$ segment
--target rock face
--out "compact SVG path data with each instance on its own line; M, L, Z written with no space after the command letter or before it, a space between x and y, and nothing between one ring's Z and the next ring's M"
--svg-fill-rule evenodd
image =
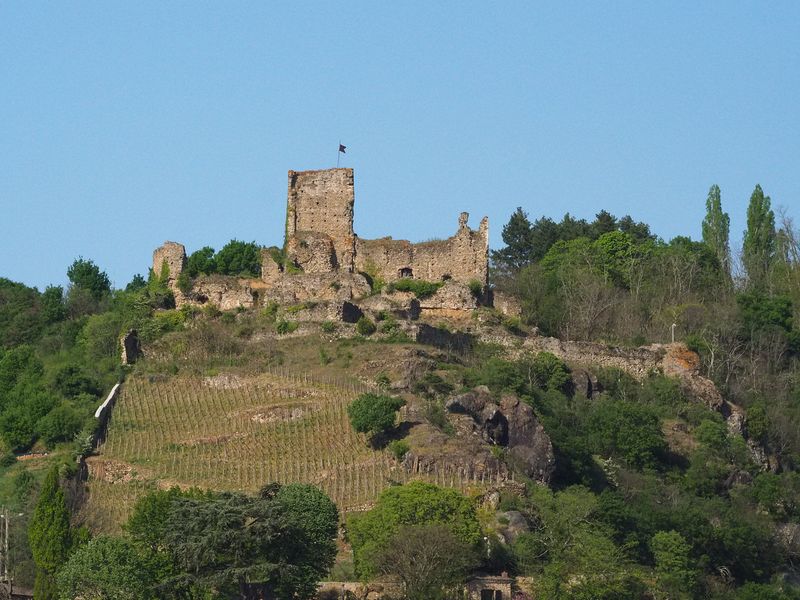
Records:
M731 412L722 396L712 381L700 375L700 358L698 354L688 349L684 344L675 343L666 346L666 352L661 362L662 370L665 375L678 378L689 395L702 400L713 410L721 412L727 418Z
M579 397L590 399L594 399L598 397L602 391L600 384L596 376L587 370L581 369L576 369L571 372L572 385L575 395Z
M528 476L542 483L548 483L555 468L555 460L551 441L541 425L536 418L531 407L514 396L504 395L498 404L486 387L481 386L472 391L452 398L447 402L446 407L451 413L467 414L472 417L477 430L487 442L506 448L513 462L517 466Z
M530 532L530 527L521 512L512 510L513 511L500 512L496 513L494 525L497 537L505 544L512 544L521 534Z

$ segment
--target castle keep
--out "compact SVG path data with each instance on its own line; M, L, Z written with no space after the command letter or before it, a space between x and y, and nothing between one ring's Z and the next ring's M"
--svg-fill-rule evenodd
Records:
M357 300L371 295L373 281L388 283L407 278L439 283L443 285L422 309L463 310L476 307L475 293L469 294L469 287L486 289L488 282L488 219L484 217L476 231L468 227L468 213L461 213L455 235L446 239L414 244L405 240L395 240L390 237L373 240L358 238L353 227L355 197L353 170L349 168L288 172L288 186L284 261L276 261L273 253L263 251L261 280L213 277L196 279L189 292L179 290L177 282L186 260L184 246L168 241L153 253L153 271L160 275L165 264L169 271L168 283L175 293L177 304L213 302L223 309L252 306L271 300L285 303L310 301Z

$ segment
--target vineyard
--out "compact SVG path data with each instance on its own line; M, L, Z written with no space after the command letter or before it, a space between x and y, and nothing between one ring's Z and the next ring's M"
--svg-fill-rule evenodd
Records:
M254 492L267 482L304 482L316 484L332 497L343 512L372 503L379 492L394 481L404 481L407 475L388 452L370 449L364 437L351 429L345 407L356 395L370 390L367 386L344 381L319 382L285 372L275 371L244 379L229 374L212 377L131 377L124 385L97 456L89 458L88 500L83 512L87 524L95 531L115 531L126 518L138 496L155 487L185 486Z

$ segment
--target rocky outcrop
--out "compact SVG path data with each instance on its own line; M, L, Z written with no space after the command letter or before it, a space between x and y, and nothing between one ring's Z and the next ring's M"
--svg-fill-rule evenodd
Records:
M495 513L494 527L496 535L503 544L511 544L522 534L530 532L529 524L521 512L513 510L509 511Z
M377 318L381 313L392 316L397 319L410 320L415 320L419 318L420 314L420 302L412 294L406 293L394 293L390 294L385 291L380 294L370 296L358 302L360 307L371 314L373 318Z
M531 407L514 396L505 395L497 402L486 387L480 386L473 391L453 397L447 402L446 407L451 413L467 414L472 418L477 432L489 443L506 448L513 465L518 468L527 476L541 483L548 483L555 468L555 460L551 441L542 426L536 418Z
M598 397L602 391L598 378L594 374L587 370L583 369L573 369L571 373L571 382L574 395L581 398L594 399Z
M677 378L681 383L687 395L701 400L713 410L719 411L727 418L731 413L732 409L726 402L712 381L700 374L700 358L698 354L692 351L686 346L680 342L664 346L665 352L660 365L664 375Z

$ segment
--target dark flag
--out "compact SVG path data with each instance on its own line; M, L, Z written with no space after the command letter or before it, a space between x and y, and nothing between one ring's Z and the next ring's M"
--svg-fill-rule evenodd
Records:
M346 146L345 146L340 143L339 146L339 152L344 154L346 149Z

